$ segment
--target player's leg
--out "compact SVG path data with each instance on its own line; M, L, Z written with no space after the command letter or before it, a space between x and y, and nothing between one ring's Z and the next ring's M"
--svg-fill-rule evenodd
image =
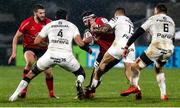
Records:
M94 75L95 69L97 69L99 67L99 63L100 63L102 59L104 54L100 53L99 53L97 58L94 64L94 66L90 79L89 85L85 87L84 92L85 90L85 97L88 98L93 98L95 95L95 89L91 89L91 87L89 86L91 86ZM98 86L100 84L99 82Z
M166 90L165 75L162 69L162 68L165 64L167 62L163 62L159 60L157 60L154 66L154 67L156 74L156 79L158 83L158 85L160 89L161 96L161 100L168 100L168 99L167 95Z
M136 62L132 64L131 68L132 74L130 79L130 83L131 85L129 89L122 92L121 95L122 96L128 96L130 94L134 93L136 94L140 92L140 88L138 84L140 72L140 70L153 63L146 54L147 53L143 53L136 61Z
M48 69L53 63L48 54L43 55L39 60L38 60L36 64L33 65L32 69L21 81L16 90L13 94L9 99L9 101L15 101L20 92L22 92L23 89L27 87L31 80L44 70Z
M45 81L46 79L46 84L48 89L49 95L49 97L54 98L60 98L56 96L54 90L54 83L53 85L54 80L53 75L52 68L48 68L48 69L44 71L46 77Z
M9 101L15 101L18 97L19 94L26 88L27 88L27 87L32 79L44 70L40 70L37 66L36 64L35 64L32 69L33 70L30 70L28 74L23 78L24 79L20 81L22 82L20 82L17 88L13 94L9 99Z
M76 84L75 84L77 92L77 97L76 95L75 99L80 99L80 100L84 98L84 92L82 86L85 79L85 73L83 68L82 67L73 55L69 54L71 55L67 54L68 55L62 55L65 57L59 57L63 59L62 62L58 63L59 65L60 66L66 70L72 72L76 77Z
M31 68L33 64L36 60L34 52L33 52L30 50L25 50L24 55L25 60L26 64L25 68L24 66L23 74L23 78L27 75ZM24 98L26 97L27 89L26 87L19 95L19 97Z
M76 83L77 97L76 95L75 99L80 99L80 100L84 98L84 92L82 86L83 83L85 79L85 73L83 68L82 67L81 65L80 68L78 70L73 72L73 73L76 77L77 78Z
M131 70L131 66L135 61L135 48L134 44L130 46L128 56L127 54L126 58L123 58L124 66L125 67L124 70L125 68L124 72L126 77L129 82L130 82L130 81L132 74Z
M46 84L48 89L49 95L49 97L54 98L60 98L56 96L55 95L54 91L54 87L53 80L54 80L53 75L52 68L48 68L48 69L44 71ZM34 50L35 54L37 57L37 58L41 58L39 57L43 56L43 54L47 51L45 49L37 50L38 49Z
M111 56L107 51L103 57L102 61L100 63L98 68L96 69L95 70L94 76L91 86L92 89L93 87L95 90L100 82L100 80L101 76L105 73L106 66L110 63L116 60L117 59L112 56Z
M97 58L95 62L94 61L94 66L91 76L89 84L87 87L87 88L91 86L92 80L94 76L95 68L96 70L99 66L99 62L100 63L103 57L103 54L99 53Z
M163 49L157 49L160 50L155 52L157 52L156 56L157 54L158 58L155 63L154 68L156 73L156 77L160 90L161 96L161 100L168 100L168 97L166 91L166 90L165 75L162 68L166 63L167 60L171 57L173 53L173 48L175 47L172 47L172 50L167 49L169 50Z

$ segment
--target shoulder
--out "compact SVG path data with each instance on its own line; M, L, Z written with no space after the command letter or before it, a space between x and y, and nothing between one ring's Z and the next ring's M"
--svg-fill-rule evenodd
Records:
M97 17L99 18L95 18L97 19L95 20L97 24L101 24L99 25L103 24L108 23L108 20L106 18L102 17Z
M77 28L77 26L73 23L69 21L67 21L65 20L68 26L75 28Z
M46 17L45 20L46 24L52 22L52 20Z
M21 22L20 28L22 28L22 29L26 27L32 22L33 18L31 17L30 17L26 19Z
M154 15L150 17L146 20L151 20L152 21L160 17L158 15Z

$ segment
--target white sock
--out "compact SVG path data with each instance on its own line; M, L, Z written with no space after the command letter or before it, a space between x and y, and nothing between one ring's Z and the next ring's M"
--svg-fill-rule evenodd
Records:
M96 88L98 83L98 80L97 80L93 78L91 87L94 88Z
M81 85L84 81L84 76L82 75L78 75L77 80L80 81Z
M158 84L160 88L161 96L167 95L166 94L166 90L165 77L164 73L160 73L156 75L156 77Z
M133 74L131 78L130 77L130 81L131 85L133 85L139 88L140 89L138 84L139 78L140 73L138 69L138 72L133 72Z
M21 81L18 86L14 93L12 94L15 95L17 95L15 96L19 95L20 92L28 86L28 82L24 80L21 80Z

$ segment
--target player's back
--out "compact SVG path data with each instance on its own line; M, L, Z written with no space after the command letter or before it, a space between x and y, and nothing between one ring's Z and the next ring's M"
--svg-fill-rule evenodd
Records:
M124 16L118 16L116 17L111 19L108 23L111 27L115 29L115 41L120 41L126 43L126 42L132 34L134 31L134 26L130 19L128 17Z
M174 22L171 17L170 17L165 14L158 14L156 15L155 15L149 18L148 20L150 20L149 23L150 23L149 30L148 30L150 33L152 37L152 39L151 44L155 44L159 47L169 47L169 44L171 47L172 43L172 38L174 38L175 30L175 26Z
M72 52L72 41L74 37L78 34L79 34L79 31L77 27L72 23L68 21L60 19L60 20L53 21L47 25L48 27L48 31L47 33L49 40L48 50L61 50L69 52Z

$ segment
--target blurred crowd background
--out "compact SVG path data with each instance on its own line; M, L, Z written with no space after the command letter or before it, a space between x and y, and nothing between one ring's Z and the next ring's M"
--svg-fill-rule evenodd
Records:
M161 3L165 4L168 8L168 13L174 20L176 24L176 43L175 41L176 46L180 46L180 0L0 0L0 65L7 65L7 61L11 53L11 45L13 37L22 21L32 15L32 6L35 4L42 4L45 6L46 10L46 16L54 20L54 16L56 11L59 8L63 8L69 11L69 21L70 21L77 25L82 34L85 28L83 24L81 15L84 11L89 10L93 12L98 16L102 16L110 20L113 16L114 9L120 6L125 8L127 14L133 22L135 26L135 28L139 27L145 20L153 14L153 8L156 4ZM136 45L141 46L145 46L151 41L149 41L151 37L146 34L140 38L136 43ZM19 41L19 44L21 44L21 41Z

